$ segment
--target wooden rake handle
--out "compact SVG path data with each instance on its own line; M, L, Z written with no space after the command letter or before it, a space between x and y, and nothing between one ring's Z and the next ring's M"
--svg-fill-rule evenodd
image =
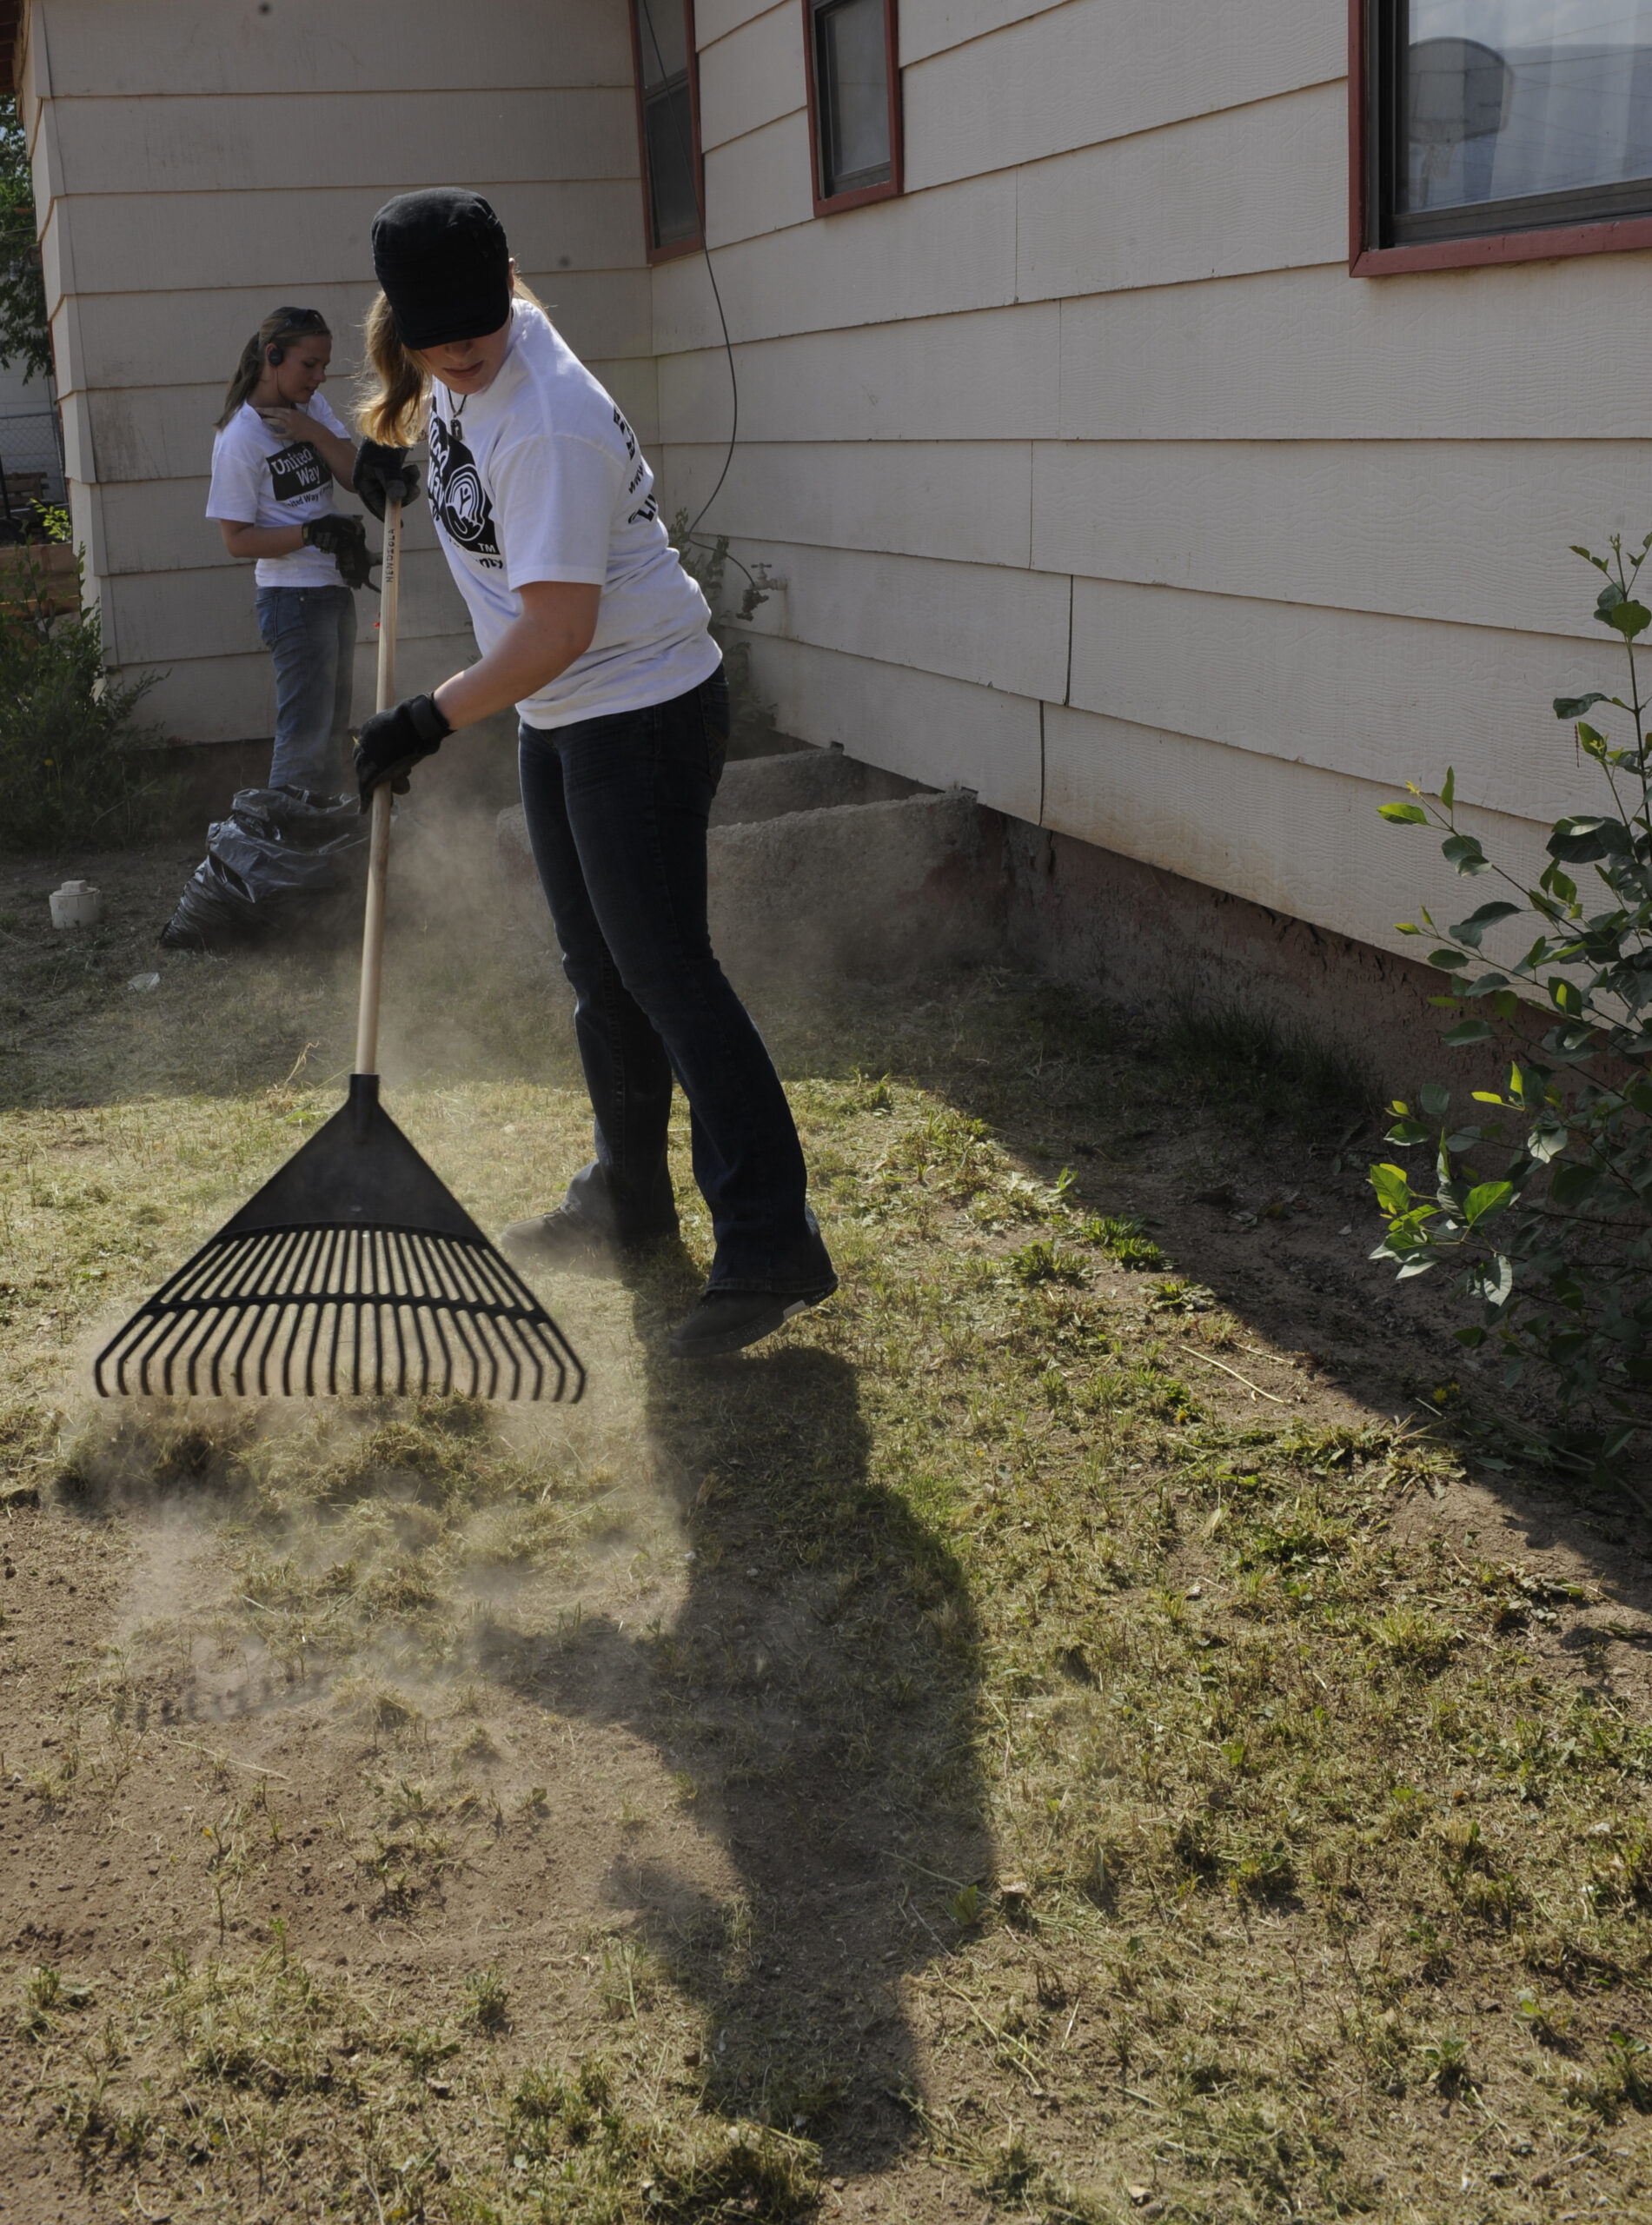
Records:
M370 804L369 847L355 1073L359 1075L376 1074L385 910L393 793L388 780L375 787ZM375 709L381 712L390 707L395 697L395 654L401 503L388 501L384 518Z

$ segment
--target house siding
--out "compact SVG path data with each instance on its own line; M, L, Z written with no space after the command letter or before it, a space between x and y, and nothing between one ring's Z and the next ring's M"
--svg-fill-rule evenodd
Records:
M962 779L1016 815L1368 941L1402 950L1394 916L1461 893L1429 845L1383 827L1375 807L1410 777L1435 782L1452 762L1471 822L1521 857L1539 854L1536 825L1578 800L1573 751L1548 699L1616 674L1569 544L1652 525L1641 494L1652 406L1609 344L1646 274L1644 254L1370 281L1348 276L1346 21L1317 0L1273 0L1246 10L1125 0L904 0L900 17L907 191L898 200L819 220L808 216L804 72L780 80L800 7L701 7L698 20L709 230L739 369L741 442L706 525L788 581L749 626L757 676L790 730L917 777ZM723 464L728 378L703 262L686 258L653 276L664 487L670 503L698 508Z
M1391 949L1394 913L1461 893L1428 846L1382 828L1374 806L1408 777L1434 782L1451 762L1470 822L1533 857L1540 823L1579 799L1576 767L1548 699L1616 675L1568 543L1640 529L1650 401L1624 363L1646 253L1369 280L1349 276L1345 22L1321 0L1217 9L1207 0L900 0L906 192L828 218L813 217L800 1L697 0L707 224L740 375L740 442L705 526L787 580L748 626L757 678L789 731L928 781L962 780L1015 816ZM382 0L288 0L266 17L247 0L30 0L20 46L76 522L119 664L166 674L152 703L182 740L268 733L273 710L247 576L202 517L212 417L243 335L274 301L315 302L335 319L337 372L353 368L374 208L397 189L456 176L496 200L527 276L650 445L667 508L700 507L723 468L731 400L719 316L700 257L646 267L626 0L399 0L391 41ZM473 652L423 510L411 516L402 677L427 685Z
M335 333L327 397L347 421L370 286L369 220L393 191L460 178L488 193L505 220L523 274L649 440L656 430L648 275L642 247L631 57L625 11L614 0L468 0L461 10L428 0L398 0L394 11L350 0L290 0L262 16L249 0L30 0L20 42L18 89L32 151L76 537L85 547L109 649L127 678L161 674L146 708L177 740L205 742L271 733L274 681L254 624L251 567L228 559L205 510L214 417L245 335L277 302L320 307ZM401 608L401 678L409 687L431 685L475 654L467 618L422 505L410 513ZM357 715L370 706L375 596L360 594Z

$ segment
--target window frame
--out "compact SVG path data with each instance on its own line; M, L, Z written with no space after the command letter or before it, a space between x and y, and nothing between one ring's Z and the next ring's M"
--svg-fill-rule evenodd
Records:
M1463 237L1382 245L1377 236L1385 203L1384 134L1375 111L1383 92L1379 46L1382 33L1383 0L1349 0L1349 127L1350 275L1372 277L1412 272L1476 268L1567 258L1595 253L1630 251L1652 247L1652 212L1618 218L1597 217L1543 228L1530 227Z
M807 97L813 210L816 217L898 196L903 192L902 110L896 0L883 0L891 171L889 180L826 196L821 194L823 178L819 92L816 66L816 19L828 0L801 0Z
M663 245L655 245L653 232L653 197L650 179L640 21L640 0L627 0L634 68L634 81L646 261L651 266L704 251L706 216L694 0L676 0L684 14L689 96L691 166L698 221L693 235Z

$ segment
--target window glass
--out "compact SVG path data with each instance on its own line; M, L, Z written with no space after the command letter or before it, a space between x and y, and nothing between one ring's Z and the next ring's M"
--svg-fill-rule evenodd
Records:
M1403 12L1403 71L1396 121L1400 143L1395 200L1402 216L1608 186L1652 176L1652 0L1411 0Z
M690 77L690 20L686 0L633 0L640 75L640 102L650 246L657 249L698 240L700 233L693 96Z
M687 75L674 85L644 96L644 128L647 155L649 196L654 244L661 247L699 236L700 220L691 149L692 111Z
M688 64L686 17L682 0L635 0L644 90L660 87L687 73Z
M890 122L884 0L839 0L819 10L815 18L820 118L823 197L885 182L891 176Z

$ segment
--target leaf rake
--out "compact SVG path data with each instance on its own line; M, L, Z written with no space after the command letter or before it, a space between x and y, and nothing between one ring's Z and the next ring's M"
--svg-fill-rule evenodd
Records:
M251 1199L137 1311L97 1356L93 1374L100 1395L273 1396L453 1394L490 1398L580 1398L586 1371L557 1324L427 1165L378 1101L377 1043L392 795L387 781L373 792L355 1068L346 1103ZM387 708L393 697L401 506L390 503L385 519L377 705Z

